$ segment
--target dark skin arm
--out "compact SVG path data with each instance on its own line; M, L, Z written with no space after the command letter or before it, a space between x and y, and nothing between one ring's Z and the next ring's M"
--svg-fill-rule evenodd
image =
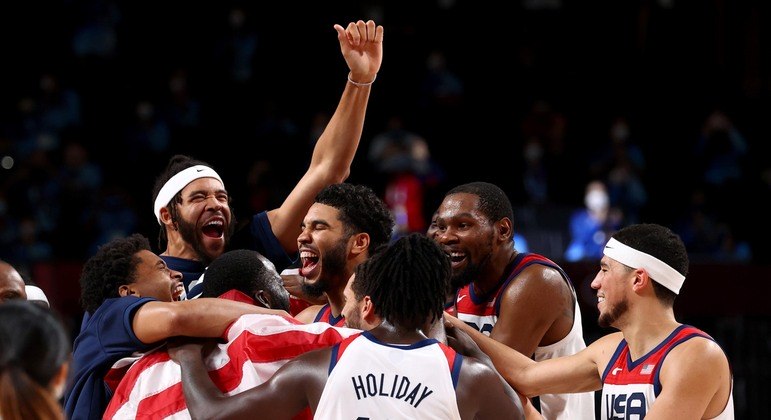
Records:
M210 378L202 359L202 345L198 343L188 343L169 347L169 356L181 366L183 388L188 409L193 419L255 419L255 413L259 413L259 418L282 419L291 419L308 405L315 410L327 379L327 369L330 358L330 349L322 349L304 354L286 363L266 382L259 386L232 396L226 396L217 388Z
M462 331L456 330L450 322L443 325L448 344L457 352L474 360L488 368L500 381L503 391L516 407L515 413L522 413L523 409L523 404L528 401L523 401L524 397L516 392L498 372L489 356L483 352L475 342L466 334Z
M500 314L492 331L490 337L526 355L532 355L537 347L555 343L568 334L573 324L574 301L569 287L558 271L552 268L534 264L522 271L506 290L502 298Z
M201 298L178 302L170 302L152 301L141 306L134 315L132 322L132 327L137 338L144 343L148 344L158 342L174 336L210 337L219 337L231 323L243 314L264 314L289 315L284 311L267 309L244 303L222 299L210 298Z
M522 411L525 420L543 420L541 413L533 406L532 401L523 394L517 391L510 386L502 375L496 370L492 361L488 355L482 351L470 336L463 331L454 327L450 322L444 324L448 340L448 344L459 353L468 356L476 358L496 373L500 380L504 385L505 391L511 399L518 399L517 409ZM492 341L488 337L487 340Z
M456 390L457 402L462 419L524 419L520 406L514 405L518 398L505 383L495 371L474 358L464 357Z

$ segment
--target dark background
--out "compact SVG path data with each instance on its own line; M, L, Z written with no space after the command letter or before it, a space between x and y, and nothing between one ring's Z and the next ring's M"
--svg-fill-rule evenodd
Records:
M454 0L415 2L218 2L74 1L6 2L0 8L0 156L13 157L13 164L0 171L0 255L47 291L54 307L77 325L80 317L77 280L82 262L111 237L141 231L154 242L159 230L150 209L153 181L171 155L182 152L211 163L225 179L239 216L277 206L305 170L317 133L315 120L331 116L344 86L346 71L332 24L372 18L385 26L384 64L373 87L362 141L349 182L372 184L381 194L387 181L367 158L369 144L394 114L403 117L406 128L426 139L436 171L425 187L425 216L429 216L448 187L473 180L491 181L506 189L515 207L516 223L534 249L559 262L567 233L567 214L582 204L585 183L597 175L590 165L609 147L609 127L618 116L628 120L632 140L645 155L646 165L639 175L649 198L639 210L638 221L662 223L677 230L709 221L722 232L714 247L692 246L694 266L676 308L680 319L712 332L731 357L736 375L737 418L758 418L767 411L771 369L768 244L771 176L768 148L771 81L767 1L601 1L590 4L555 0L526 0L505 4ZM739 174L721 185L709 185L704 176L709 163L698 148L707 119L719 110L746 142L746 150L731 162ZM525 142L535 135L546 145L549 198L536 204L523 185ZM593 296L586 283L597 263L563 263L584 297L587 338L597 337ZM228 23L234 8L246 17L238 30ZM174 96L169 83L176 74L187 88ZM430 56L444 58L442 72L428 66ZM137 113L139 103L154 107L142 120ZM698 212L694 210L694 192L706 197ZM59 83L56 89L43 89L45 76ZM236 46L249 47L243 59L237 60ZM235 74L235 63L246 64L249 71ZM730 156L729 149L716 149L712 156ZM737 256L737 242L752 252Z

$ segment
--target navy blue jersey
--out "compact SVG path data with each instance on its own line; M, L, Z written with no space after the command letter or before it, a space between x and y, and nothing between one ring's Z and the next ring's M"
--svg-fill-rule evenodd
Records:
M313 322L324 322L334 326L342 327L345 326L345 319L342 313L337 317L332 316L331 307L329 304L324 304L315 317Z
M163 255L158 255L166 264L171 269L179 272L183 275L182 282L184 285L186 293L189 292L189 287L190 283L198 279L207 267L200 261Z
M231 243L230 249L250 249L258 252L264 256L274 264L276 269L279 273L294 262L294 257L288 255L273 232L266 212L264 211L253 216L248 230L251 241L246 243L249 246L241 246L237 239L239 234L234 235L234 239ZM300 232L298 227L298 236Z
M157 299L128 296L124 297L106 299L94 313L85 315L80 332L74 341L72 366L73 372L71 386L65 395L65 411L69 420L89 419L101 419L112 394L103 377L118 359L130 356L136 352L144 352L155 346L142 343L135 335L132 326L133 316L142 305Z

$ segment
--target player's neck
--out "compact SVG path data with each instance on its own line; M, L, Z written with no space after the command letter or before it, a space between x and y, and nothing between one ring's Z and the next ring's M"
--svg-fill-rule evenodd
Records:
M385 320L378 325L368 331L378 340L385 343L401 345L410 345L428 338L421 330L413 328L403 328L393 324Z
M181 236L176 232L168 232L167 230L168 240L166 249L162 254L162 255L198 261L201 259L190 244L183 240Z
M328 291L326 293L331 313L335 318L339 317L345 304L345 297L342 289L338 290Z
M480 276L474 282L475 292L482 296L492 290L501 282L503 278L509 274L509 267L519 253L513 249L509 249L504 252L498 252L491 255L491 259L487 262Z
M625 326L621 329L629 346L631 355L634 360L645 355L659 344L680 325L675 319L671 309L668 311L661 311L649 312L643 315L639 315Z

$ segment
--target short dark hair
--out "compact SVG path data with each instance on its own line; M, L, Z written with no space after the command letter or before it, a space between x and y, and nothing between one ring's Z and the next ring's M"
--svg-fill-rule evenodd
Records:
M70 357L71 351L71 341L59 319L48 309L27 301L19 300L0 305L0 385L0 401L4 401L0 408L0 416L4 418L63 418L60 405L48 389L50 383Z
M667 227L660 225L643 223L628 226L621 229L611 236L618 241L632 248L650 255L662 261L686 277L689 269L689 260L686 248L681 238ZM653 285L656 296L664 303L672 307L677 294L657 282L653 279Z
M404 328L419 328L430 320L440 319L444 310L444 304L450 288L451 269L449 259L434 241L422 234L412 233L397 240L390 246L379 248L369 259L357 266L354 280L351 286L357 300L369 295L374 305L374 311L383 318L394 324Z
M387 205L376 195L372 189L366 186L346 183L331 184L324 188L316 195L315 202L333 207L339 211L339 218L345 226L347 233L351 235L363 232L370 235L370 251L389 242L393 231L394 223L393 217Z
M124 238L116 238L99 247L95 255L88 259L85 264L80 278L81 292L81 303L84 310L88 312L93 312L108 298L119 297L118 289L120 285L135 282L136 269L140 262L139 258L136 254L143 250L151 251L148 239L140 234L134 234Z
M251 297L259 290L265 290L270 296L275 309L289 310L289 300L288 293L283 287L283 281L278 273L265 265L266 258L254 250L239 249L241 250L232 250L224 253L214 260L207 268L204 275L202 297L217 297L230 290L235 289Z
M458 193L466 193L475 195L479 197L478 204L478 208L482 214L486 216L491 223L498 221L504 218L508 218L513 222L514 215L511 203L505 192L499 187L493 184L485 182L471 182L454 187L445 194L445 197Z

